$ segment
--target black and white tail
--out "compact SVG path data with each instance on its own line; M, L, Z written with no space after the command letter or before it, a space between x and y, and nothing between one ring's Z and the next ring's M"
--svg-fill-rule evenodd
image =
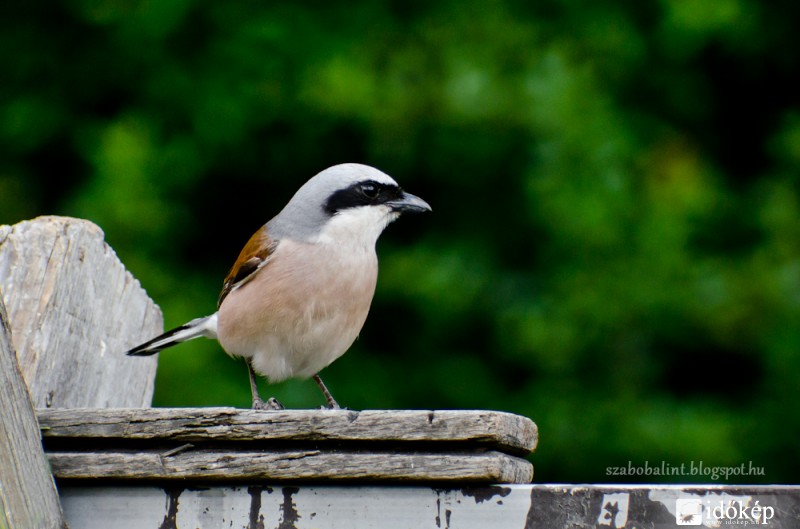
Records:
M147 356L152 355L164 349L185 341L200 337L204 337L212 339L217 339L217 313L210 316L195 319L181 326L171 330L126 352L126 354L133 356Z

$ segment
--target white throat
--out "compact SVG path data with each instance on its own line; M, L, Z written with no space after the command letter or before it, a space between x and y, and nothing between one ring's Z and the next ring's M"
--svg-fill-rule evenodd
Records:
M351 208L339 212L329 219L316 238L311 242L318 243L340 245L344 247L374 249L378 238L386 227L399 216L399 213L392 211L390 207L383 205L378 206L367 206Z

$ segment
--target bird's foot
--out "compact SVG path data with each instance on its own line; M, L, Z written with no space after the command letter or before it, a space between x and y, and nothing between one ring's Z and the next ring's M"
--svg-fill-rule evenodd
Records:
M331 399L326 406L322 406L321 409L336 410L347 409L340 407L340 406L335 400Z
M327 409L336 410L342 409L333 397L319 375L320 374L316 374L311 378L317 383L323 394L326 400L327 404Z
M252 408L258 410L274 410L272 411L284 410L285 408L278 400L271 396L266 402L259 398L255 398L252 404Z

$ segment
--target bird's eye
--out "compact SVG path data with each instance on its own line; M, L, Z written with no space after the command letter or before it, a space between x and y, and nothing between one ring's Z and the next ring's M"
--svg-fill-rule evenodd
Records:
M361 192L369 199L374 199L378 197L379 191L378 187L374 184L370 183L366 183L361 185Z

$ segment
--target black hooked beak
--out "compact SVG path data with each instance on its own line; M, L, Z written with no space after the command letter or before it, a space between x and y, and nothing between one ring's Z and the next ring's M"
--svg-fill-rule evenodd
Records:
M385 203L394 211L400 213L420 213L433 210L432 209L429 204L422 199L412 194L404 192L400 198L388 201Z

